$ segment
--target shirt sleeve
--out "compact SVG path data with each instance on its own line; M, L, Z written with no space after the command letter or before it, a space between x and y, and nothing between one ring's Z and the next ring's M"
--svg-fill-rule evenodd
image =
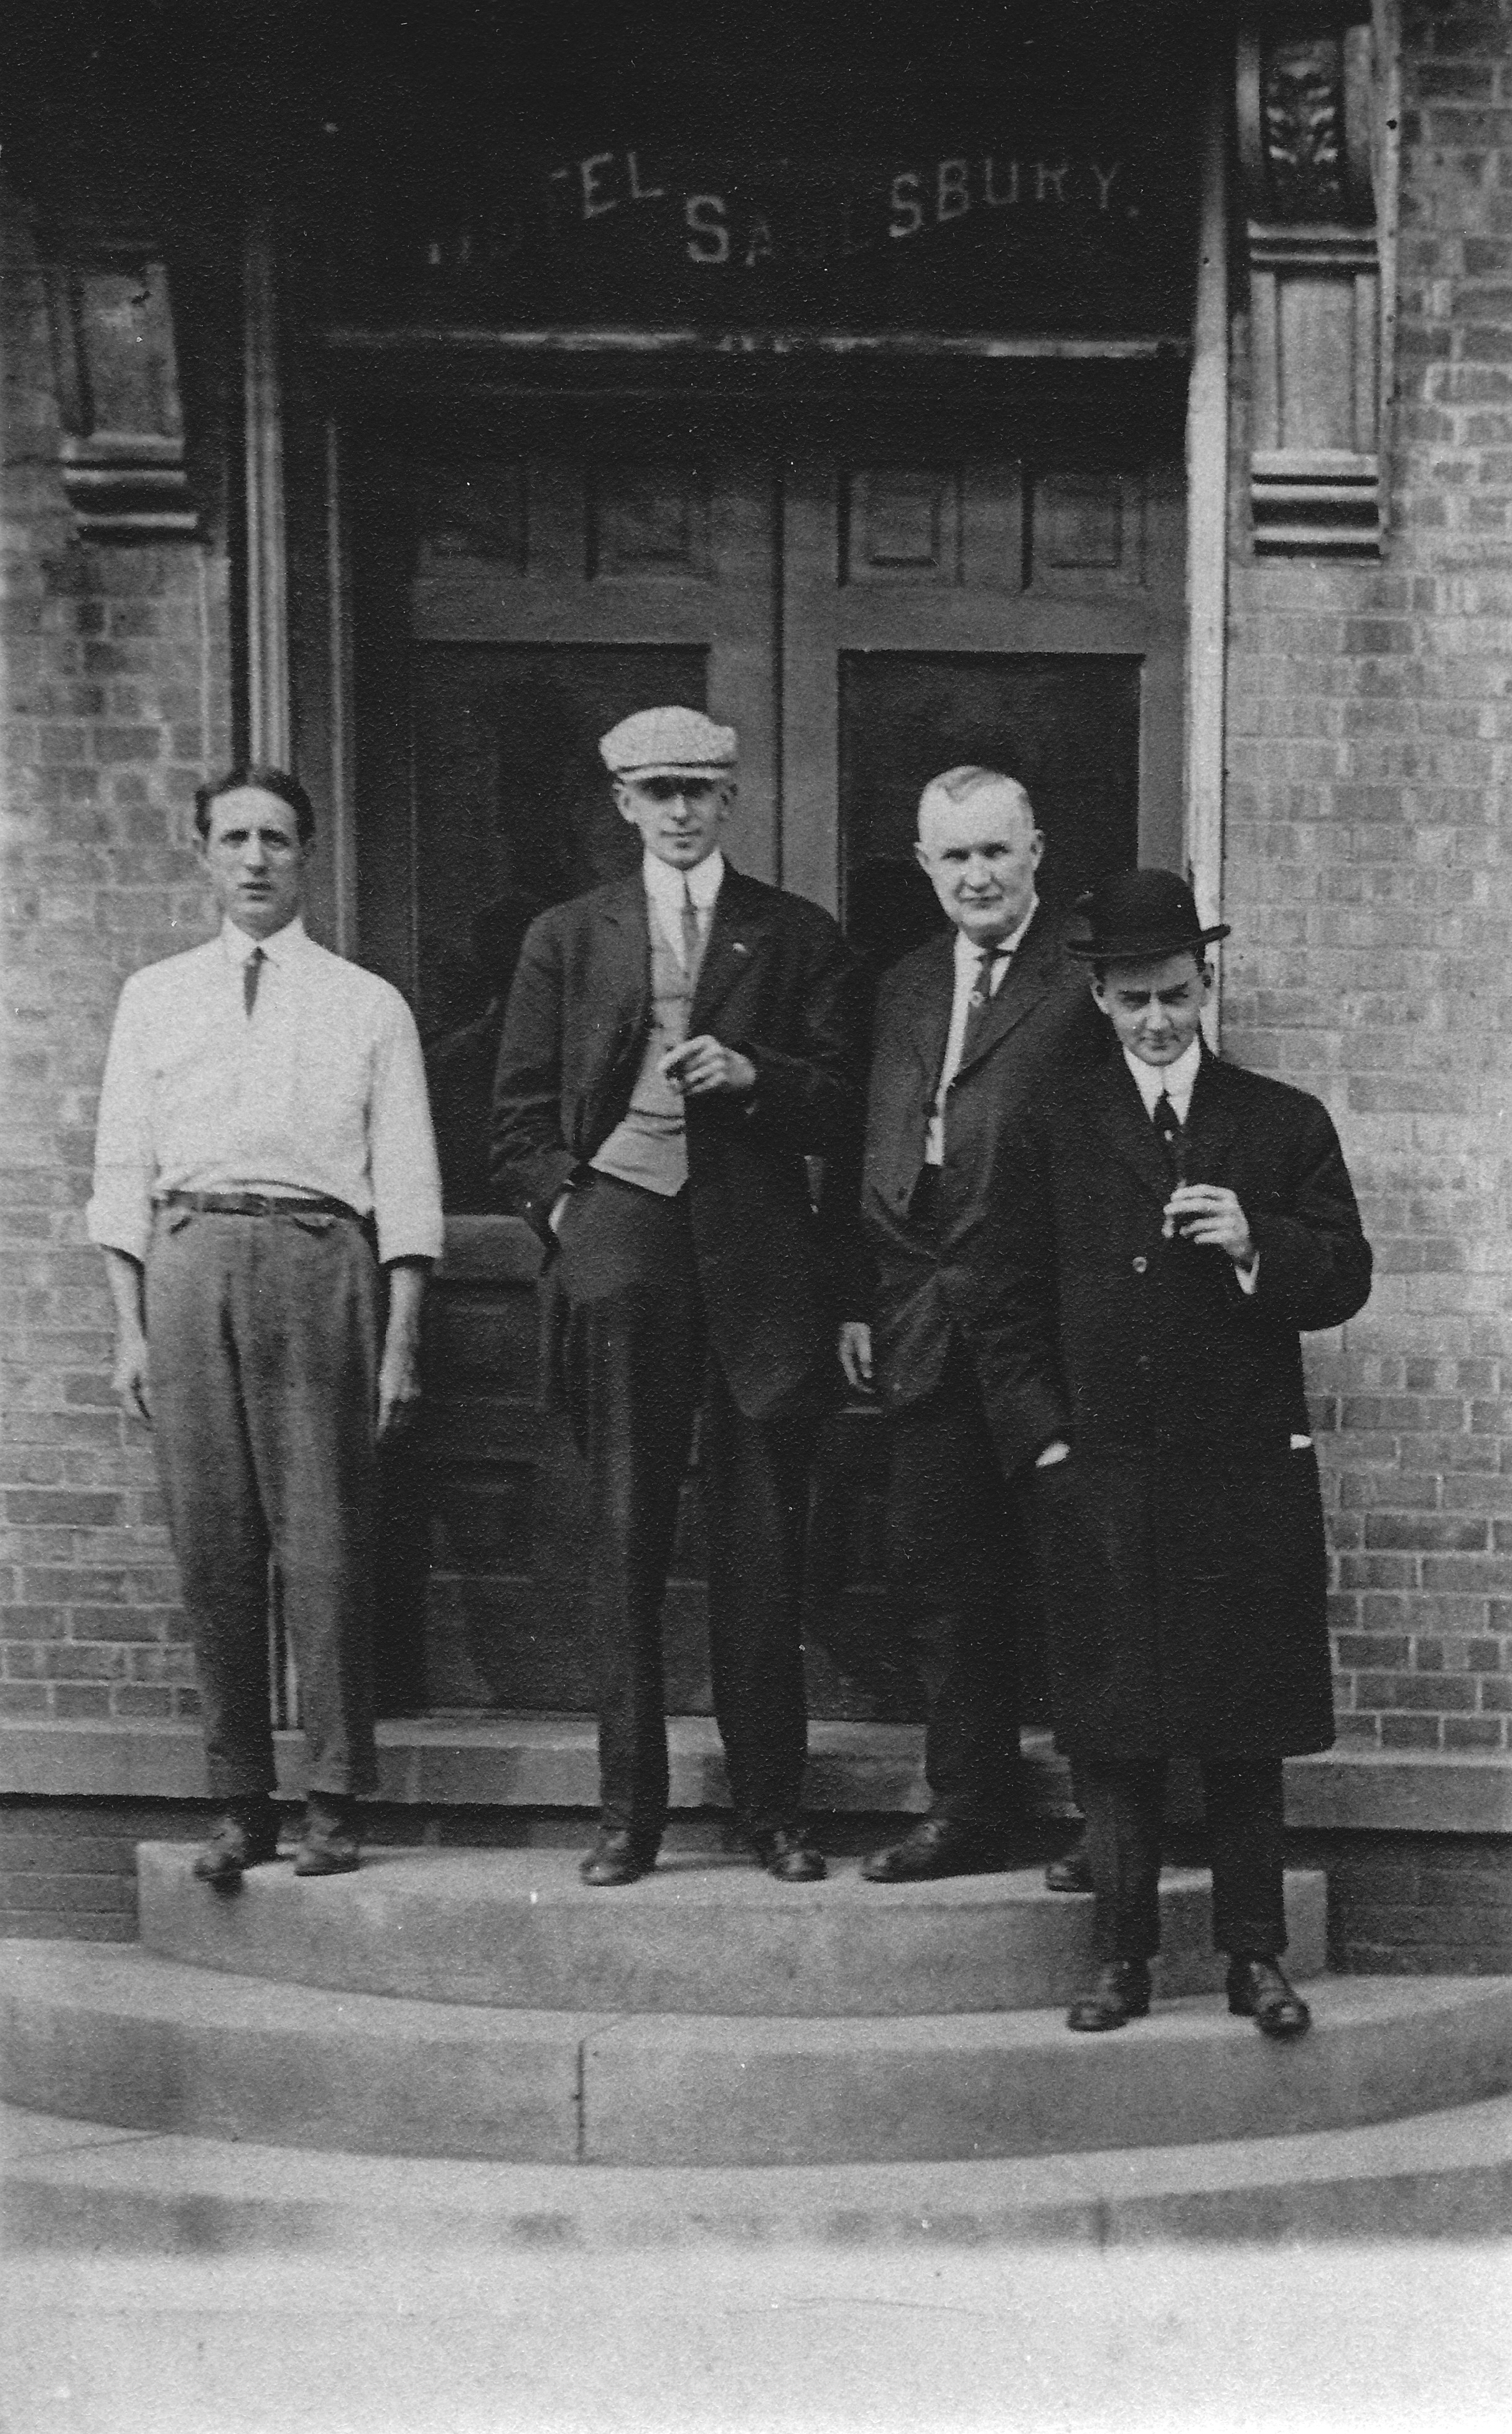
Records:
M381 1264L406 1258L438 1259L444 1245L439 1172L419 1036L409 1008L396 995L387 1003L375 1048L369 1123L370 1176Z
M157 1166L153 1122L153 1085L140 991L129 981L118 1003L103 1078L96 1132L93 1194L85 1213L88 1238L103 1247L117 1249L145 1264L151 1233L153 1188Z

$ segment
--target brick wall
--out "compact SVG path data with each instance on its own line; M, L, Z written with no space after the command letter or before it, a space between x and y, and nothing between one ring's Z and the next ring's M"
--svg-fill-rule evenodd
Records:
M1319 1090L1339 1121L1379 1256L1378 1285L1362 1318L1314 1348L1312 1374L1332 1511L1341 1736L1367 1745L1503 1753L1512 1701L1512 1277L1505 1140L1512 891L1501 821L1512 722L1512 0L1407 9L1400 364L1392 541L1380 569L1254 562L1236 481L1230 649L1226 1043L1243 1059ZM0 1240L4 1240L0 1715L176 1714L194 1699L146 1440L119 1420L109 1392L110 1314L99 1260L81 1240L95 1091L113 1000L128 970L205 934L204 902L187 849L192 786L229 757L228 562L223 540L167 548L87 547L77 540L55 468L56 413L39 280L23 220L11 211L5 257L5 629L9 653L5 1092L0 1139ZM1242 321L1233 354L1240 442L1247 353Z
M1512 1254L1507 1191L1512 831L1506 809L1512 742L1512 9L1479 1L1407 10L1399 370L1392 535L1382 568L1254 562L1235 497L1225 911L1236 927L1225 971L1225 1043L1237 1056L1321 1094L1338 1121L1377 1255L1377 1281L1367 1310L1335 1338L1314 1340L1312 1366L1334 1547L1337 1700L1341 1739L1371 1745L1481 1752L1506 1750L1512 1685ZM1244 386L1247 334L1236 332L1238 386Z
M112 1325L101 1260L82 1236L97 1088L115 996L131 968L206 935L205 900L189 850L193 786L228 757L230 693L226 557L220 545L88 546L77 540L57 470L57 415L43 294L26 217L12 202L4 210L3 591L6 729L3 1091L0 1095L0 1315L5 1367L0 1375L0 1715L176 1715L195 1700L176 1582L145 1431L127 1430L109 1389Z

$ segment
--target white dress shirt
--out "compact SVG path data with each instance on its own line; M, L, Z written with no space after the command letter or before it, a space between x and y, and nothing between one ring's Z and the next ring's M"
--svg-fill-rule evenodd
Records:
M1125 1049L1125 1060L1138 1088L1146 1111L1153 1123L1154 1111L1162 1094L1169 1098L1179 1124L1186 1127L1191 1101L1202 1058L1201 1037L1194 1038L1170 1066L1154 1067ZM1257 1290L1259 1262L1256 1257L1247 1270L1236 1267L1235 1272L1240 1288L1247 1296ZM1297 1438L1293 1444L1311 1442Z
M1012 933L987 948L971 941L963 931L957 928L954 940L954 991L945 1051L925 1138L925 1164L939 1166L944 1162L946 1098L960 1066L972 999L986 976L988 996L995 997L1009 968L1009 958L1021 943L1040 905L1036 896L1022 920Z
M682 969L687 970L682 932L682 913L686 895L691 898L697 920L701 946L707 945L714 905L727 865L717 846L702 862L685 871L668 865L647 851L643 860L643 875L650 911Z
M101 1095L89 1238L145 1261L154 1202L174 1191L251 1191L328 1195L376 1220L379 1260L438 1256L443 1243L439 1178L418 1033L405 1001L387 982L318 945L299 918L261 942L228 922L208 944L147 967L128 980L115 1015ZM250 1018L244 998L244 966L259 944L265 958Z
M1202 1055L1201 1037L1194 1037L1173 1064L1159 1067L1148 1064L1125 1049L1125 1059L1138 1088L1147 1114L1153 1120L1155 1107L1162 1094L1170 1098L1178 1123L1185 1127Z

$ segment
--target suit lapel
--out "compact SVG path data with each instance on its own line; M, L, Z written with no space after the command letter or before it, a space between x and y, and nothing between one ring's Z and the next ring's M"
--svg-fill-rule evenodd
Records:
M1230 1070L1204 1048L1188 1114L1186 1166L1189 1180L1215 1182L1228 1171L1231 1145L1240 1122L1240 1111L1234 1104Z
M1041 913L1037 915L1025 938L1014 954L1005 976L988 1006L957 1072L957 1081L972 1070L999 1045L1047 992L1054 975L1057 954L1056 939Z
M924 1104L932 1104L943 1062L949 1033L954 994L954 932L948 932L933 944L929 960L916 977L907 1010L908 1035L919 1066Z
M1140 1091L1120 1051L1114 1046L1092 1088L1097 1123L1110 1149L1135 1174L1162 1206L1170 1195L1172 1180L1163 1145L1144 1107Z
M695 989L690 1015L690 1037L708 1029L733 987L757 968L768 948L772 927L765 896L728 865L714 904L714 914Z
M620 883L600 905L593 941L593 987L606 1037L616 1048L627 1037L639 1040L649 1014L649 933L644 885L639 872Z

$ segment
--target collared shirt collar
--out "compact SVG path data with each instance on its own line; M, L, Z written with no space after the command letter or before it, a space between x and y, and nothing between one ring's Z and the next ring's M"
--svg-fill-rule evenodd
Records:
M288 923L266 938L258 939L242 930L228 917L222 923L221 941L229 960L238 966L247 963L254 950L260 948L267 961L278 965L308 941L301 915L296 915Z
M980 958L986 953L989 969L992 958L1017 951L1039 909L1038 895L1032 897L1026 915L1014 931L988 948L970 939L962 929L956 928L954 941L955 967L957 975L973 982L977 976Z
M1177 1120L1184 1127L1187 1121L1191 1100L1202 1055L1201 1037L1194 1037L1176 1061L1164 1067L1152 1066L1124 1050L1125 1061L1138 1088L1147 1114L1153 1115L1154 1108L1163 1091L1171 1099Z
M707 914L714 903L727 867L721 849L716 846L703 861L683 872L647 852L643 857L643 876L648 897L663 917L677 920L684 900L684 881L697 912Z

